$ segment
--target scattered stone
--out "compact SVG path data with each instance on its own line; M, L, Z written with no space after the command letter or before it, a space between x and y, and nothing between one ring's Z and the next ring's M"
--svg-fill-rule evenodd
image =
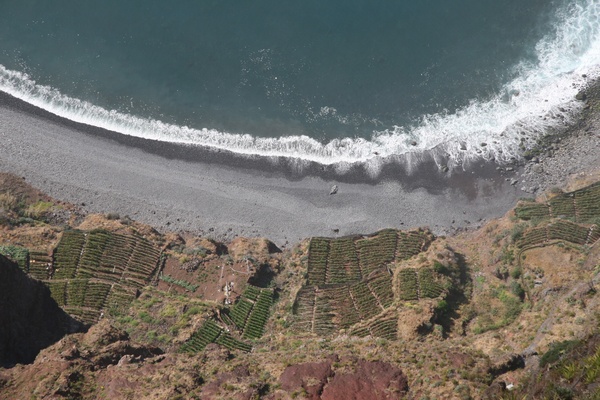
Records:
M330 190L330 193L328 194L332 195L336 194L338 191L338 187L337 185L333 185Z
M410 146L417 146L417 142L413 140L410 144L412 145Z
M507 167L506 170L507 171L512 172L510 171L514 171L514 168L512 167Z
M449 167L448 166L444 166L441 168L442 172L447 173L449 171Z
M518 180L514 179L513 178L510 182L510 184L514 186L515 185L518 183Z
M535 173L542 173L543 171L543 167L541 165L537 164L535 165L533 165L532 170Z

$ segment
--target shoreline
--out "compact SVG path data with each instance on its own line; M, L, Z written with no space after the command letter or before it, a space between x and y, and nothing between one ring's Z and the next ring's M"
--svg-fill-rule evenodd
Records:
M160 230L187 231L226 241L237 236L267 237L281 247L311 236L339 236L371 232L388 227L403 229L428 227L437 235L449 235L466 228L480 226L484 221L503 215L523 196L518 167L500 169L492 162L480 162L463 171L457 170L445 175L433 161L425 161L412 171L408 171L402 162L386 164L378 178L374 179L361 167L355 167L341 175L330 168L314 163L300 172L290 164L257 158L238 157L194 147L130 137L64 119L0 92L0 140L5 145L0 160L0 170L17 174L57 199L85 205L83 210L100 213L117 212L153 226ZM332 185L338 185L337 194L329 195Z

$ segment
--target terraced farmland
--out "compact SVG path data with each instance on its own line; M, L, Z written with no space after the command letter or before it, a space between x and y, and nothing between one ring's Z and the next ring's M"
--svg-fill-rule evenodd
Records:
M208 318L200 329L194 333L187 342L182 345L180 350L184 352L198 352L202 350L210 343L216 343L229 349L249 352L252 348L251 344L241 339L258 339L263 335L265 326L268 319L273 299L273 290L260 288L248 284L242 295L232 307L224 309L221 315L222 322L230 327L221 326L218 322ZM237 331L237 335L231 335L233 331ZM240 340L235 336L240 336Z
M515 212L516 216L523 220L557 218L563 218L570 219L578 223L592 223L597 222L600 217L600 182L594 184L576 191L557 195L545 203L529 202L523 202L516 207Z
M368 276L370 273L379 268L395 261L396 257L396 251L398 243L398 238L397 231L389 229L380 232L374 236L356 240L356 247L358 255L359 263L362 276Z
M591 245L600 239L600 228L596 225L586 226L565 220L555 220L542 226L533 228L526 231L516 245L521 249L525 249L542 245L548 242L559 240L568 242L579 245Z
M369 276L372 272L397 261L409 259L425 250L432 240L431 234L421 230L406 232L397 231L392 229L385 229L373 235L338 238L334 239L318 237L311 239L308 250L308 275L307 284L317 286L356 283Z
M369 335L390 340L395 340L399 337L397 336L398 326L398 316L391 314L389 315L385 315L375 319L366 324L362 324L352 329L350 334L361 337L365 337Z
M159 267L160 251L143 237L121 235L99 230L89 232L71 230L64 232L59 243L51 254L41 251L30 251L25 248L14 246L0 246L0 252L17 262L20 268L32 277L45 283L56 303L76 318L87 324L95 323L103 312L127 307L136 296L136 290L145 286L149 283Z
M262 289L248 284L242 295L230 310L223 313L225 321L233 323L234 327L241 333L243 338L248 339L259 339L262 335L270 312L270 308L273 302L273 291L270 289Z
M91 324L96 323L103 312L126 307L136 296L136 290L148 284L159 268L160 251L144 238L135 236L120 235L104 231L96 231L86 232L74 230L64 232L62 238L51 256L42 252L30 252L26 271L34 278L41 280L48 286L55 301L74 317L85 323Z
M305 286L298 292L293 306L294 322L294 329L301 333L307 331L322 335L329 335L341 329L382 337L394 338L396 334L395 324L390 322L372 329L365 325L366 321L379 320L378 316L393 306L395 299L392 276L397 262L409 259L425 250L432 240L432 235L422 230L406 232L387 229L373 235L341 238L312 238L308 248L307 282ZM401 299L418 299L418 288L416 283L413 296L400 294ZM432 296L438 288L433 281L427 288ZM418 275L414 272L415 283Z
M212 320L208 319L204 323L198 330L193 333L189 340L184 343L180 348L180 352L196 353L202 351L209 343L216 343L231 350L239 350L247 352L251 351L252 347L251 345L235 338L222 327Z
M444 293L446 278L434 272L432 268L426 267L419 268L406 268L397 272L397 283L400 300L411 301L428 298L435 298L439 297Z

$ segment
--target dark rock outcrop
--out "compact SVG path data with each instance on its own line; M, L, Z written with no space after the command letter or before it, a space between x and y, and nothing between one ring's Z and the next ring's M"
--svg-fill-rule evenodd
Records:
M66 334L83 331L83 325L71 317L61 309L51 297L49 289L42 283L30 278L13 263L0 254L0 366L9 367L17 363L32 363L40 350L49 346L61 339Z
M407 378L399 368L391 364L379 361L354 360L341 360L344 365L354 365L351 369L336 370L335 364L339 359L335 356L325 361L292 365L286 368L279 378L281 388L293 397L301 393L307 399L318 400L347 399L349 400L392 399L402 398L408 391L408 385ZM275 396L271 398L279 398Z
M305 364L292 365L286 368L279 379L282 389L290 393L304 392L306 398L313 400L319 400L328 379L334 376L330 360L325 362L303 363Z
M371 361L359 360L353 373L344 373L336 374L332 381L325 387L321 396L322 400L346 399L351 400L390 399L402 398L408 392L408 384L407 379L402 370L395 366L381 361Z

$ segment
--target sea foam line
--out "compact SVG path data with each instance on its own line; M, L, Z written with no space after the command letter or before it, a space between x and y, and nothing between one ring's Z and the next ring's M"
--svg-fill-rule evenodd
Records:
M113 110L109 110L63 94L54 88L38 84L26 73L10 70L0 64L0 90L59 116L78 122L141 138L202 146L247 155L287 158L329 164L349 164L369 161L377 170L382 158L413 154L431 150L451 166L463 164L476 159L493 159L503 162L519 156L519 147L531 145L550 128L567 122L582 106L574 98L580 87L585 84L584 73L590 78L598 78L597 67L600 63L600 0L579 0L556 13L556 32L542 39L536 46L537 63L519 65L519 76L504 87L499 94L485 101L474 100L467 106L452 114L425 115L416 127L394 127L373 133L371 140L356 138L335 139L324 144L307 136L282 136L278 138L261 138L246 134L229 133L206 128L196 129L130 115Z

